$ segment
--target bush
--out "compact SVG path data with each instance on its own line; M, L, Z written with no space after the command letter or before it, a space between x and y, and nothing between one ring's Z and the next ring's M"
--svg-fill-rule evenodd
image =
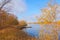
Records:
M15 15L11 14L8 13L4 11L0 11L0 28L7 27L5 26L12 25L17 25L18 23L17 17Z

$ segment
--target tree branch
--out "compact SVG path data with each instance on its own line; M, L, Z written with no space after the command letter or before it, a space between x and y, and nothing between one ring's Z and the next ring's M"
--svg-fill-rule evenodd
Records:
M3 7L11 1L12 0L4 0L2 3L2 7L1 5L0 9L1 11Z

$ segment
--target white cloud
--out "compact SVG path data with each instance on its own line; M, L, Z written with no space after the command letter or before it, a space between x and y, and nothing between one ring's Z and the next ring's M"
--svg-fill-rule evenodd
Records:
M26 11L26 5L25 0L11 0L11 3L7 3L9 4L5 5L5 8L11 9L8 11L11 11L12 9L12 13L17 14L17 13L21 13ZM2 1L4 0L0 0L0 4Z
M26 11L26 5L25 0L12 0L12 4L13 8L12 12L16 15L17 13L19 13L17 14L22 13Z

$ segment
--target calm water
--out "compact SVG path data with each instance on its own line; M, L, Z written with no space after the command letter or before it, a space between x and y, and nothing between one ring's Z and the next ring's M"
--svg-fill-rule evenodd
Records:
M33 27L31 28L25 29L27 33L28 31L28 35L29 34L33 36L38 37L39 33L39 32L41 29L40 25L34 24L36 25L33 24L29 26ZM60 32L59 34L59 39L60 37Z
M33 24L29 26L33 27L31 28L25 29L27 33L28 31L28 35L29 34L36 37L38 36L40 28L40 25L34 24L36 25Z

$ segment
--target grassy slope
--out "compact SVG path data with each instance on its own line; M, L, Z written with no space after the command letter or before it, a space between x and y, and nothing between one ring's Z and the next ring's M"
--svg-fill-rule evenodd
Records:
M6 28L2 30L0 30L0 40L36 40L36 38L31 36L24 32L24 31L13 28Z

